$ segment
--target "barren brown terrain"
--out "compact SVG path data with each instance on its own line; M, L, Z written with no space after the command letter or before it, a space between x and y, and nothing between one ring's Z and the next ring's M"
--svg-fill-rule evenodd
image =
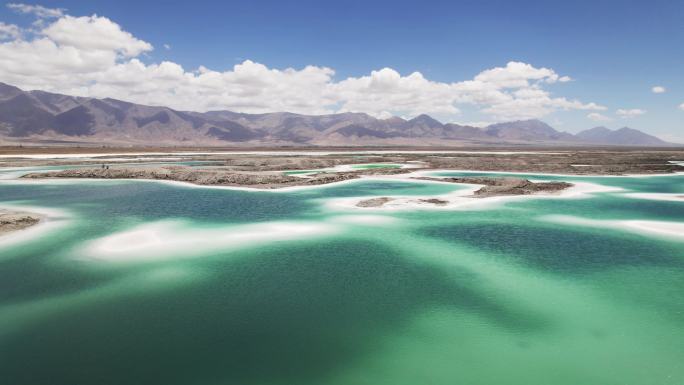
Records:
M357 178L367 175L406 173L417 170L454 170L545 173L590 175L660 174L665 173L684 172L684 166L676 163L684 160L684 149L607 149L603 148L585 149L514 149L508 148L474 149L376 148L369 149L321 148L296 149L288 148L252 149L248 150L193 148L78 148L0 148L0 167L79 166L68 170L27 174L25 178L76 178L173 180L201 185L236 186L263 188L324 184ZM379 163L403 165L408 168L386 168L354 169L349 166ZM311 170L308 175L290 175L288 171ZM341 166L347 169L335 169Z

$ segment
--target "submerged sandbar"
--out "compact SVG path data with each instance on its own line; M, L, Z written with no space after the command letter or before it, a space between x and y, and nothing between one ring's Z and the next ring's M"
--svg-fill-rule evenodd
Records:
M483 187L473 192L473 197L481 198L497 196L518 195L527 195L543 193L554 193L562 191L573 186L573 183L563 182L532 182L526 179L511 177L448 177L444 178L426 177L418 177L413 179L454 183L483 185Z
M43 218L43 216L34 213L0 210L0 236L1 236L18 231L23 230L38 224Z

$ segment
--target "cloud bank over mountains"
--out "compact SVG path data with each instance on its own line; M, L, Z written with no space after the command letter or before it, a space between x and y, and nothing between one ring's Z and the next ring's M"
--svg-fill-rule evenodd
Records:
M634 109L619 109L616 111L616 115L623 118L629 118L634 117L645 114L646 112L645 110L636 108Z
M527 63L512 61L503 66L484 70L470 79L451 83L430 80L418 71L404 76L392 68L382 68L364 76L336 79L334 69L312 65L299 69L275 69L248 59L224 72L203 67L191 71L172 61L146 62L146 54L155 49L151 44L126 31L118 24L104 16L70 16L63 10L23 4L8 4L9 9L36 18L29 28L0 22L0 81L16 85L24 89L39 89L81 96L117 98L143 104L170 106L175 109L201 111L228 109L234 111L253 113L284 111L306 114L321 114L347 112L364 112L377 117L401 116L410 117L425 113L438 115L447 119L458 120L461 107L473 108L493 121L540 118L559 110L582 110L595 117L607 108L593 102L586 102L552 95L548 87L571 81L570 77L556 73L553 69L536 67Z

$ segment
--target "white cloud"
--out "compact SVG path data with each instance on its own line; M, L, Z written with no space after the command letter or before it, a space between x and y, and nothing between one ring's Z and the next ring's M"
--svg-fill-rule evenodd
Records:
M497 122L487 121L469 121L465 122L452 122L459 125L475 127L480 128L485 128L490 125L491 125Z
M519 88L529 86L529 81L544 81L548 83L554 83L558 81L559 77L553 70L545 68L536 68L529 64L520 62L510 62L504 67L499 67L483 71L476 76L474 80L494 85L498 88Z
M666 88L662 86L655 86L651 88L651 91L656 94L666 93Z
M38 5L29 5L21 3L10 3L6 5L10 9L23 14L32 14L39 18L58 18L63 16L65 9L59 8L48 8Z
M588 114L587 117L588 118L594 121L601 122L611 121L613 119L600 113L593 112Z
M170 44L163 44L163 47L167 50L171 50L171 48L172 48Z
M27 89L40 89L82 96L111 97L139 103L168 106L179 109L201 111L223 109L252 113L286 111L310 114L321 114L339 112L364 112L380 117L395 115L409 117L423 113L434 114L449 122L460 114L460 106L470 106L483 114L483 120L496 121L515 119L539 118L559 110L602 111L604 106L554 96L545 88L550 84L571 81L569 77L560 75L550 68L538 68L528 63L510 62L504 66L484 70L471 79L453 83L433 81L417 71L404 76L392 68L383 68L366 75L338 80L334 79L335 70L326 67L308 66L301 68L274 69L247 59L227 70L219 71L202 67L192 71L172 62L144 63L139 56L153 49L152 45L134 36L106 17L96 15L77 17L61 14L61 10L37 11L36 6L14 5L13 9L28 13L60 16L34 29L29 39L13 35L0 44L0 80Z
M684 110L684 103L683 103L679 105L679 109Z
M0 40L14 39L18 39L21 35L21 31L19 27L15 25L11 24L7 24L0 21Z
M68 85L76 85L88 81L82 75L107 70L116 65L116 53L111 51L89 50L81 50L71 46L62 46L47 38L40 38L32 41L17 40L0 44L0 74L4 81L21 85L25 87L45 87L55 90Z
M379 116L396 115L413 116L423 113L429 113L447 115L456 115L460 113L459 109L454 105L454 91L451 85L428 80L420 72L415 72L407 76L402 76L395 70L386 68L376 71L372 71L370 75L356 78L348 78L336 83L329 83L329 97L338 98L341 103L340 112L364 112Z
M619 117L626 118L631 118L642 115L646 113L646 111L642 109L619 109L615 112Z
M41 33L59 45L73 47L79 50L88 51L113 51L128 57L134 57L139 55L143 52L152 50L152 45L136 38L128 32L122 30L119 25L104 17L93 16L75 17L66 15L44 29Z

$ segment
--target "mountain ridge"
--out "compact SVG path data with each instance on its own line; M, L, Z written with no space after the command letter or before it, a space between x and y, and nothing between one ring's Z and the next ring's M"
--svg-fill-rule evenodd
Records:
M28 91L0 82L0 141L10 143L52 141L138 145L206 145L210 146L233 145L345 145L352 146L375 145L474 145L568 145L675 146L655 137L627 127L617 130L598 127L583 131L575 135L557 130L542 121L534 119L492 124L483 128L452 123L442 123L425 113L408 120L398 117L379 119L364 113L352 112L318 115L306 115L287 112L252 114L222 110L203 112L181 111L162 106L148 106L110 98L93 98L72 96L36 90Z

